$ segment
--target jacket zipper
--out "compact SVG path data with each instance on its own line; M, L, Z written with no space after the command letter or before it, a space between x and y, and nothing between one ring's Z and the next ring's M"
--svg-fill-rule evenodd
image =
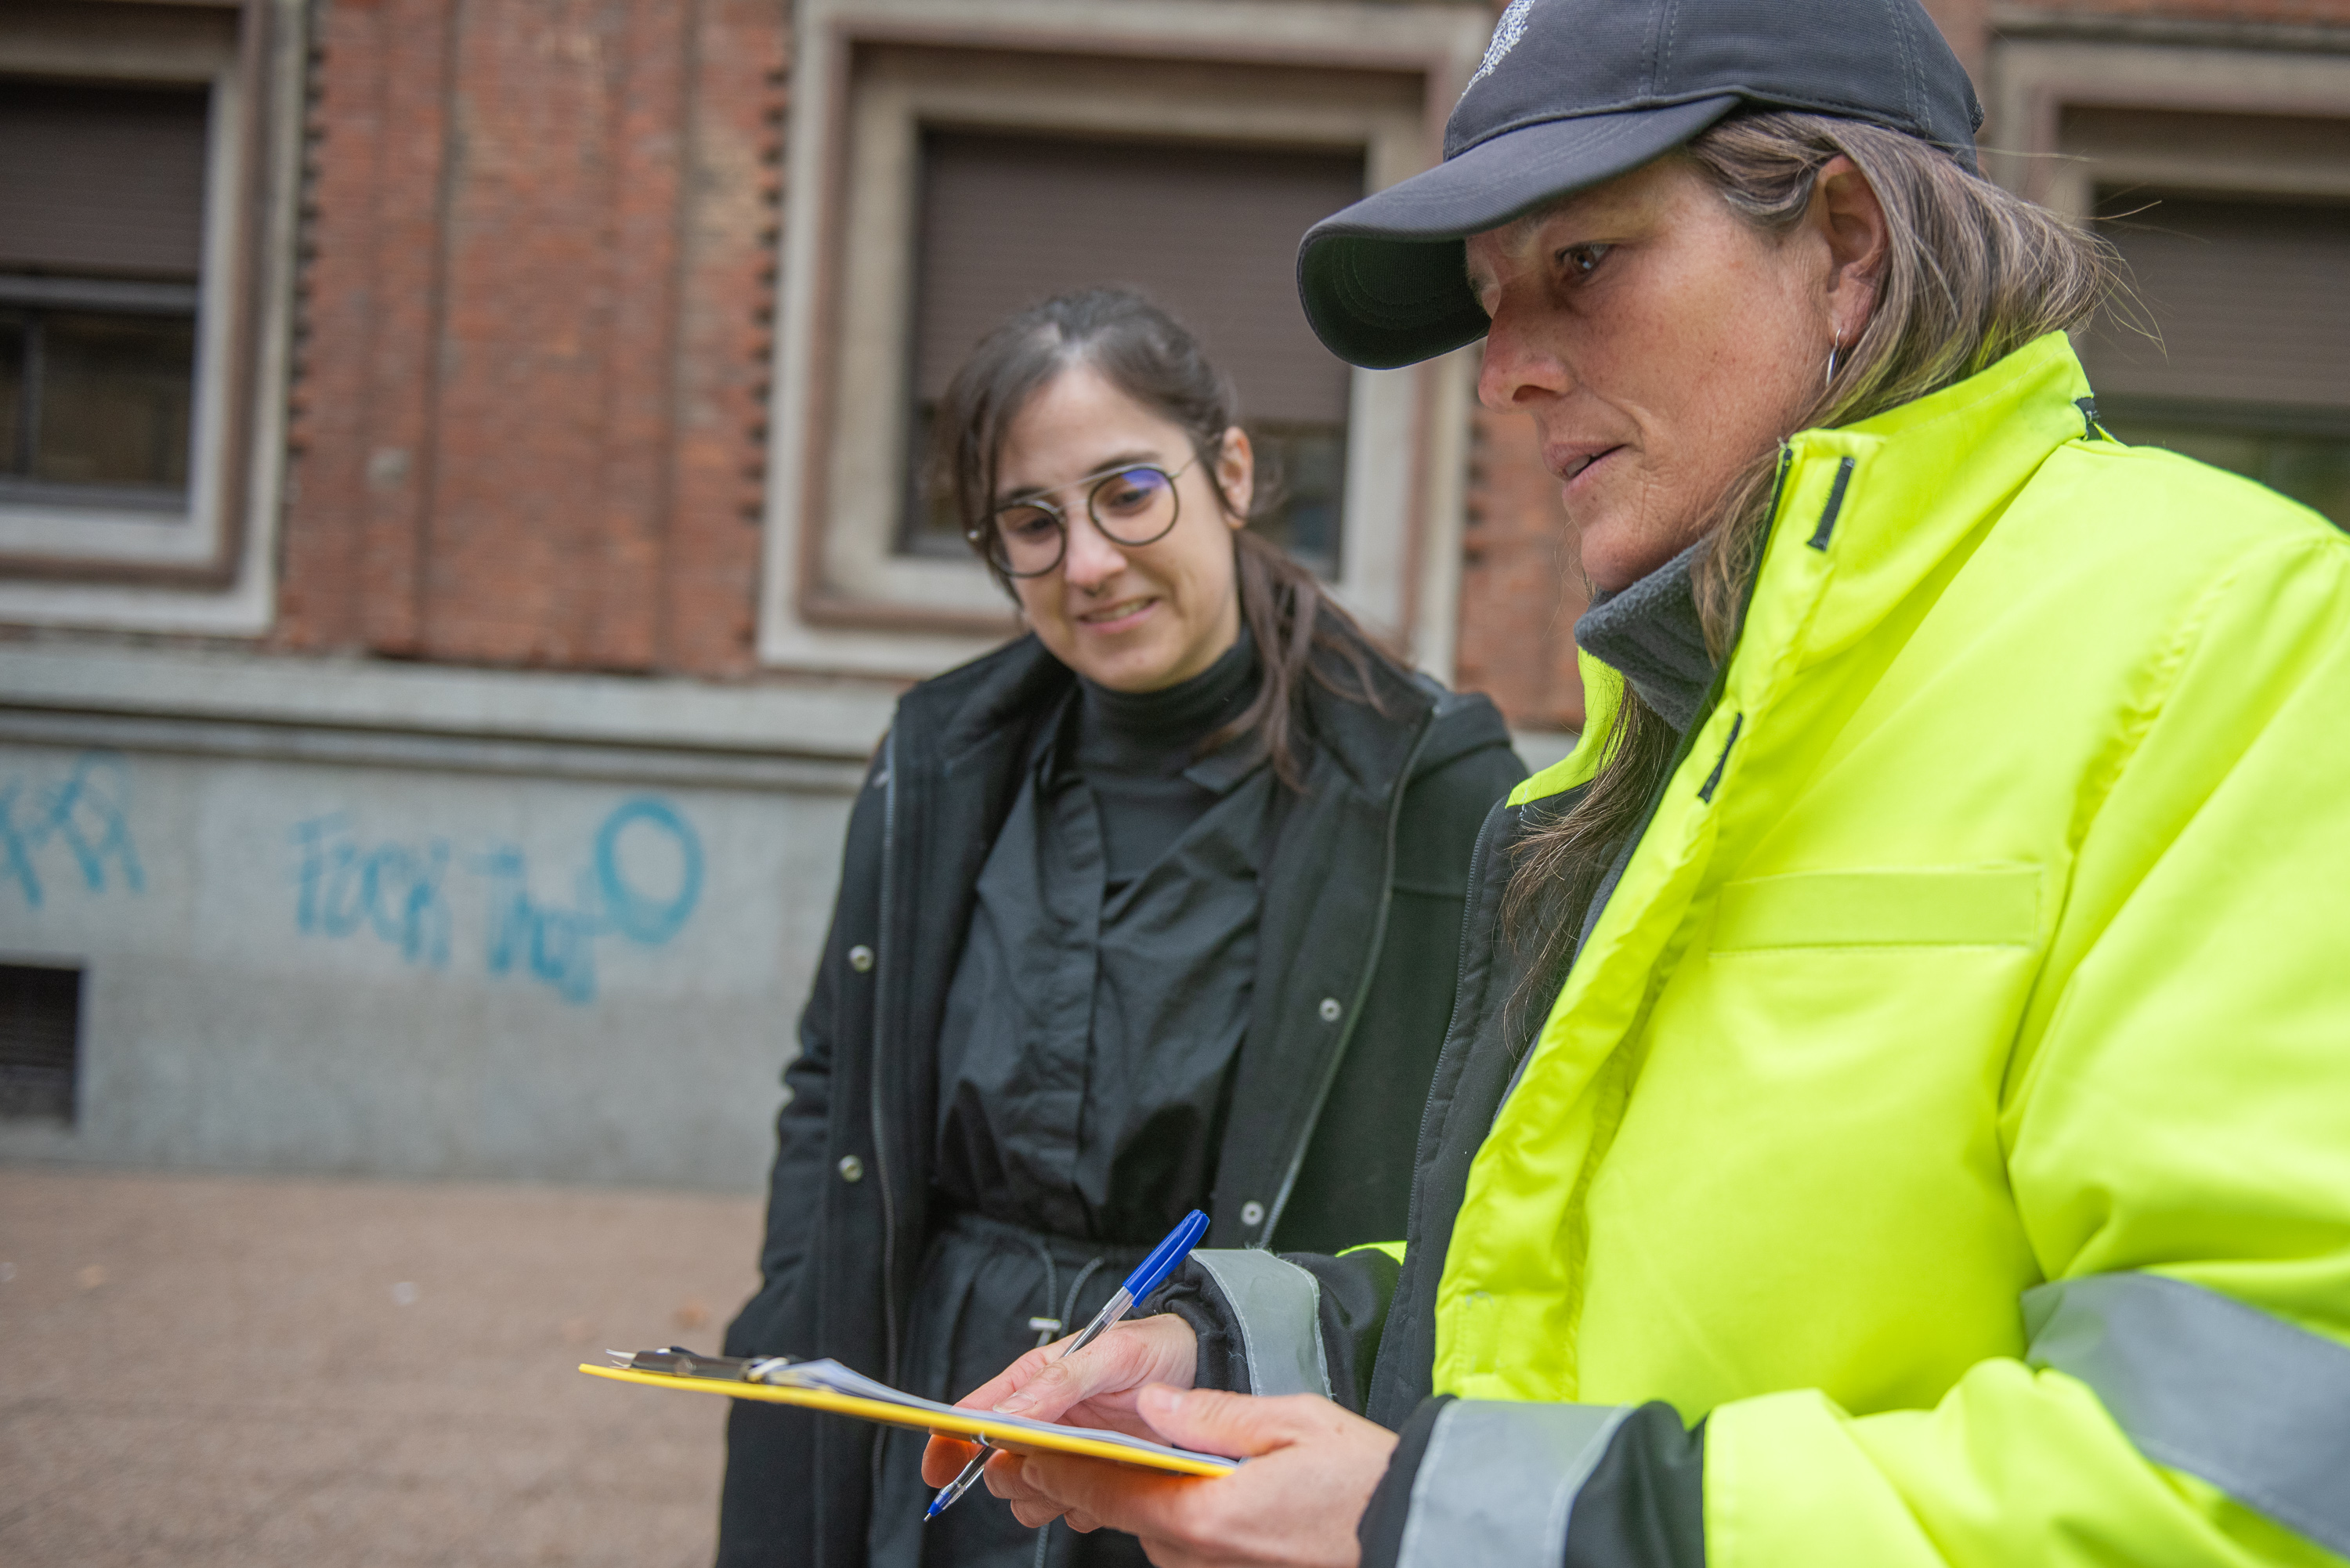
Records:
M1280 1218L1292 1193L1314 1131L1356 1029L1376 971L1391 906L1393 872L1400 811L1419 758L1435 727L1438 714L1432 704L1399 773L1388 803L1378 916L1372 928L1367 961L1348 1006L1341 1035L1332 1053L1288 1160L1286 1170L1259 1232L1259 1245L1269 1249Z
M1731 662L1726 657L1662 779L1648 804L1639 826L1631 836L1630 846L1636 849L1661 804L1663 794L1687 757L1694 733L1717 706ZM1474 930L1469 918L1475 909L1473 894L1480 886L1480 876L1492 829L1500 815L1499 810L1488 818L1472 850L1469 883L1473 897L1464 914L1460 957L1457 963L1455 1020L1457 1023L1467 959ZM1794 455L1791 441L1780 442L1771 500L1766 514L1764 546L1773 532ZM1365 1396L1367 1408L1386 1368L1388 1339L1383 1334ZM1427 1143L1436 1106L1432 1096L1424 1108L1414 1153L1416 1171L1419 1148ZM1407 1213L1407 1239L1415 1234L1422 1186L1415 1176ZM1532 1056L1531 1048L1513 1071L1500 1102L1505 1105ZM1746 610L1750 607L1755 584L1750 579L1741 608L1739 631L1742 632ZM1452 1037L1453 1024L1449 1022L1446 1035L1448 1044ZM1760 577L1759 552L1755 576Z
M1476 909L1476 895L1481 891L1483 864L1492 831L1502 814L1510 809L1506 800L1488 815L1472 846L1455 973L1455 1006L1445 1033L1444 1041L1450 1042L1462 1005L1466 965L1475 928L1469 916ZM1425 1103L1414 1147L1415 1164L1420 1147L1428 1139L1435 1102L1432 1094ZM1415 1180L1409 1194L1406 1235L1410 1236L1419 1206L1419 1186Z
M1469 868L1459 954L1456 960L1455 1006L1443 1040L1450 1046L1466 999L1464 990L1466 962L1476 927L1471 918L1479 906L1477 897L1482 887L1482 867L1496 824L1510 808L1506 800L1489 813L1474 843ZM1432 1092L1424 1104L1414 1147L1415 1178L1409 1188L1404 1241L1416 1234L1422 1184L1416 1178L1420 1150L1427 1145L1436 1108ZM1380 1380L1387 1358L1387 1341L1384 1334L1374 1359L1372 1374L1363 1391L1366 1412ZM1403 1267L1409 1267L1409 1252Z
M882 1096L882 1063L888 978L891 969L891 918L899 774L895 761L895 725L884 739L885 799L879 922L875 940L873 1044L869 1064L869 1116L875 1169L884 1218L883 1249L884 1280L882 1297L885 1333L886 1380L894 1384L899 1376L899 1339L898 1309L894 1293L895 1206L889 1164L885 1111Z

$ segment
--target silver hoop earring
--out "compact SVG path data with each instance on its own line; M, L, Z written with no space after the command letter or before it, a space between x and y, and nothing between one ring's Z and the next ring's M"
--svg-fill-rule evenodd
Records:
M1824 380L1824 390L1832 386L1835 372L1837 360L1841 348L1840 335L1832 338L1831 353L1828 358Z

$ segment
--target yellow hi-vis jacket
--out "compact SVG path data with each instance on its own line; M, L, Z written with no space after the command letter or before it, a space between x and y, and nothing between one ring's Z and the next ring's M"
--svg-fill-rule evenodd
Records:
M1719 690L1470 1166L1434 1298L1432 1389L1455 1395L1413 1480L1400 1563L1556 1564L1575 1496L1607 1423L1561 1417L1663 1399L1702 1430L1702 1553L1709 1568L2013 1568L2021 1563L2298 1564L2350 1553L2350 541L2316 515L2239 478L2101 436L2075 357L2054 336L1941 392L1855 426L1794 436L1745 624ZM1591 744L1513 796L1522 809L1589 778ZM1413 1288L1409 1265L1384 1330L1391 1341ZM1270 1329L1250 1341L1251 1366L1277 1362ZM1617 678L1586 664L1603 712Z

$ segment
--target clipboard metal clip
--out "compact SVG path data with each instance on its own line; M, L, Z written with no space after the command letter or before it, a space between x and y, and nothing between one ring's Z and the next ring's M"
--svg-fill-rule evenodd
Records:
M769 1373L793 1364L796 1358L784 1355L753 1358L705 1355L675 1345L660 1350L632 1353L608 1349L605 1354L615 1367L671 1376L724 1381L770 1382Z

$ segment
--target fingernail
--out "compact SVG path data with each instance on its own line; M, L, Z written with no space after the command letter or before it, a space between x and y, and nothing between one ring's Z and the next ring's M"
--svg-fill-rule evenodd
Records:
M1033 1407L1036 1403L1033 1397L1024 1392L1015 1392L993 1407L993 1413L1003 1414L1018 1414Z

